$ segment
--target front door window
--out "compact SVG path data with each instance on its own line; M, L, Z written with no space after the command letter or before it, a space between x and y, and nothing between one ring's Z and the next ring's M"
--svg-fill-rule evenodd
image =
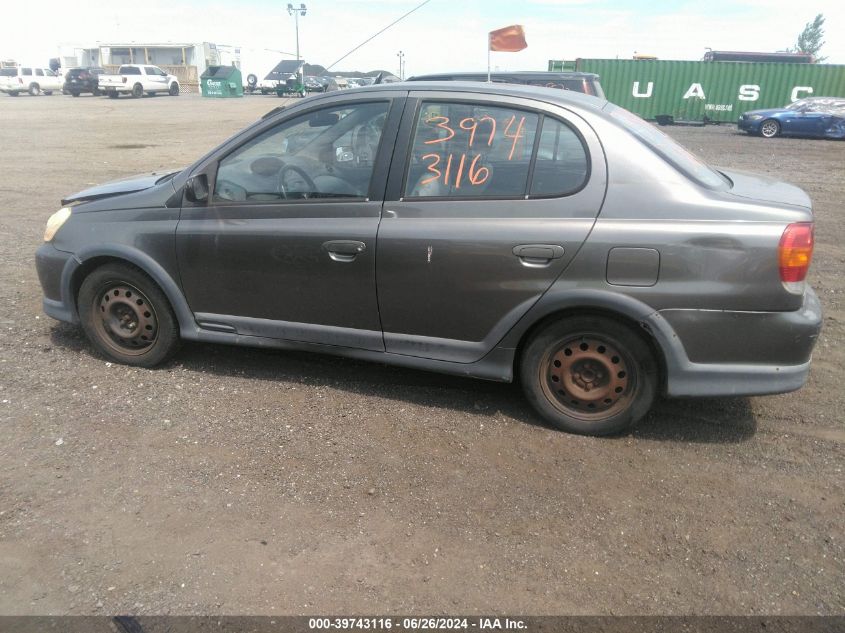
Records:
M366 199L389 105L386 101L322 109L304 114L263 133L220 161L213 196L214 203L252 203L315 199Z

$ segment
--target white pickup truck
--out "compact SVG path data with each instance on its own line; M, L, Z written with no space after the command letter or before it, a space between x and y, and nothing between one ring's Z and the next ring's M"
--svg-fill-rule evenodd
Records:
M156 66L148 65L129 64L120 66L117 74L105 74L99 76L99 89L111 98L116 98L123 94L131 94L134 98L141 97L145 93L151 96L161 93L166 93L172 96L179 96L179 84L176 77L168 74Z

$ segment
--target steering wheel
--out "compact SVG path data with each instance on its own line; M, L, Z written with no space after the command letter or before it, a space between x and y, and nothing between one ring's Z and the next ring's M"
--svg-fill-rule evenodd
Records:
M307 189L296 193L300 193L302 199L307 199L311 193L317 193L317 188L312 178L300 167L293 165L285 165L279 172L277 180L277 190L285 200L288 198L288 189L292 186L288 179L290 175L294 175L305 185Z

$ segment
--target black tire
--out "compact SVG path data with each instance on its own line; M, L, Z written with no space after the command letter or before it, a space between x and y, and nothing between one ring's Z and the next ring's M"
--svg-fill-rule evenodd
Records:
M19 91L10 91L8 94L13 97L17 97L19 93L17 92Z
M119 97L119 93L116 91L108 91L107 93L109 98L116 99Z
M131 94L133 98L141 98L144 93L142 85L140 83L136 83L132 89Z
M175 353L179 345L179 326L171 305L161 289L141 270L127 264L111 263L96 269L83 280L77 298L77 305L82 326L88 338L99 353L110 360L133 366L152 367L165 361Z
M658 366L649 346L638 333L622 323L606 317L572 316L553 321L533 335L524 348L520 361L520 379L527 399L542 417L560 430L572 433L601 436L619 433L636 423L649 411L657 394Z
M179 85L175 82L173 82L170 86L168 92L170 96L179 96Z
M92 96L99 96L102 94L100 90L96 88L92 90Z
M28 90L29 94L33 96L35 96L39 95L41 91L40 88L39 84L38 84L34 82L29 85Z
M74 97L78 97L80 96L80 92L78 91L71 91L70 95L71 94Z
M43 91L45 95L49 96L53 94L53 91L51 90L46 90L44 91Z
M774 138L780 134L781 128L779 122L773 119L765 119L760 126L760 135L766 138Z

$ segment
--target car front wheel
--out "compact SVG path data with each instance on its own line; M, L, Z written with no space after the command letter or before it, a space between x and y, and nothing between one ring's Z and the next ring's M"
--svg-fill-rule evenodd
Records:
M760 133L762 137L769 138L777 137L780 132L780 124L776 121L772 119L767 119L761 124L760 129Z
M107 264L91 272L82 282L78 295L78 310L84 331L96 350L109 359L128 365L150 367L160 364L174 354L179 344L179 331L178 322L170 304L163 292L148 276L135 267L123 264Z
M555 321L543 328L530 339L521 357L520 374L523 389L527 398L540 415L560 430L584 435L607 435L621 432L644 417L654 402L657 393L658 375L657 364L648 345L636 332L620 322L604 317L571 316Z
M131 94L133 98L138 98L142 97L144 92L142 87L141 84L135 84L132 89Z
M170 86L168 91L170 96L178 96L179 94L179 88L178 84L174 82Z

